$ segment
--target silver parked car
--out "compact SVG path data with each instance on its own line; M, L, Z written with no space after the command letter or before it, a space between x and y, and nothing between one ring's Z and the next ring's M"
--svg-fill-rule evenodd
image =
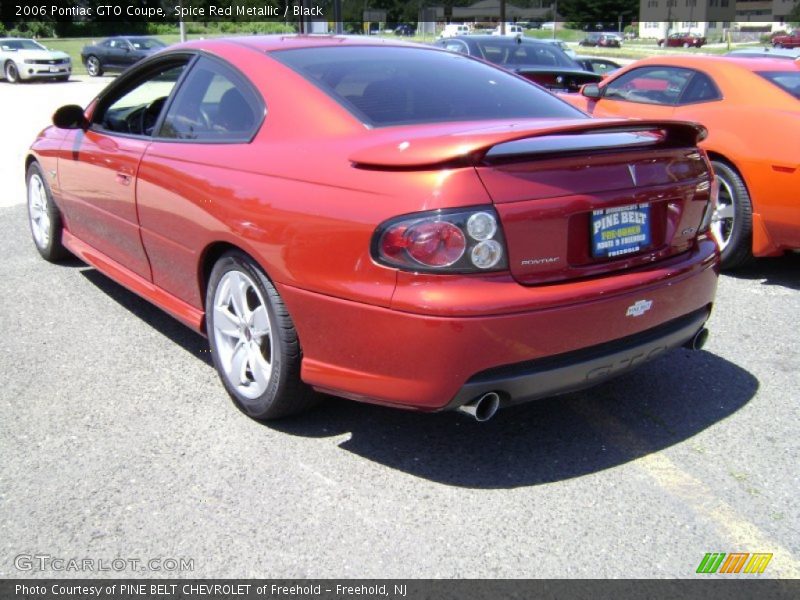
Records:
M72 71L71 59L65 52L50 50L34 40L26 38L0 38L0 62L2 78L11 83L17 83L24 80L41 79L47 79L61 81L68 81Z

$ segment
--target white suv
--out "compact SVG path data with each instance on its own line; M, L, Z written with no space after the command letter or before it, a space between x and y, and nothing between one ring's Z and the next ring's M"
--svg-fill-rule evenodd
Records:
M446 24L444 29L442 32L440 37L445 38L453 37L463 35L469 35L471 32L471 27L466 24Z
M501 33L501 26L497 26L492 32L491 35L499 36L504 35L507 37L519 37L524 35L524 30L520 25L507 24L505 27L505 34Z

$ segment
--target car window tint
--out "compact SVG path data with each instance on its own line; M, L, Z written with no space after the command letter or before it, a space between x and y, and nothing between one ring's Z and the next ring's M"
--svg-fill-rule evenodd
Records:
M721 96L716 86L709 76L700 72L695 72L685 89L683 94L680 99L679 104L685 104L710 101L720 99Z
M800 72L796 71L783 72L777 71L758 72L758 74L780 88L792 95L796 98L800 99Z
M0 40L2 50L12 51L17 50L42 50L46 49L45 47L32 40L22 39L24 40Z
M165 118L159 137L187 140L197 140L226 142L250 140L261 122L264 112L263 104L250 84L240 75L220 62L202 57L192 69L178 93Z
M165 45L159 41L154 39L146 38L132 38L130 41L134 48L138 50L148 50L152 49L165 47Z
M633 102L666 105L676 105L695 72L689 69L655 66L635 69L624 74L610 82L605 88L604 98L629 101Z
M584 114L548 93L507 72L456 53L398 47L351 46L296 49L273 51L272 56L309 79L363 122L375 126L451 121L520 118L583 118Z
M478 46L484 57L491 62L503 65L535 65L552 66L575 67L561 50L549 44L522 44L512 41L508 43L488 41L490 42L479 42Z
M151 135L166 102L186 65L171 63L151 73L146 79L131 87L125 87L112 97L104 99L97 113L93 117L94 123L105 131L138 135Z
M466 44L462 42L455 40L449 40L445 41L441 44L446 50L454 52L460 52L465 54L469 54Z

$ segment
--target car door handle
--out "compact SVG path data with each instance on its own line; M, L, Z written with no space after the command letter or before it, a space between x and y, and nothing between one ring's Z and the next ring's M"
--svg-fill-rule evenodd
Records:
M118 172L116 175L116 182L122 185L129 185L131 181L131 176L127 174Z

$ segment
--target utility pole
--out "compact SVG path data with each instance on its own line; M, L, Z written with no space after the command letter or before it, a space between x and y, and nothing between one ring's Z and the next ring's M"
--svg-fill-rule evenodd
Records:
M186 42L186 27L185 22L182 15L179 20L179 26L180 42ZM178 5L181 16L183 13L182 8L182 4L179 0Z
M558 0L554 0L553 18L553 22L552 39L556 39L556 30L558 22Z

